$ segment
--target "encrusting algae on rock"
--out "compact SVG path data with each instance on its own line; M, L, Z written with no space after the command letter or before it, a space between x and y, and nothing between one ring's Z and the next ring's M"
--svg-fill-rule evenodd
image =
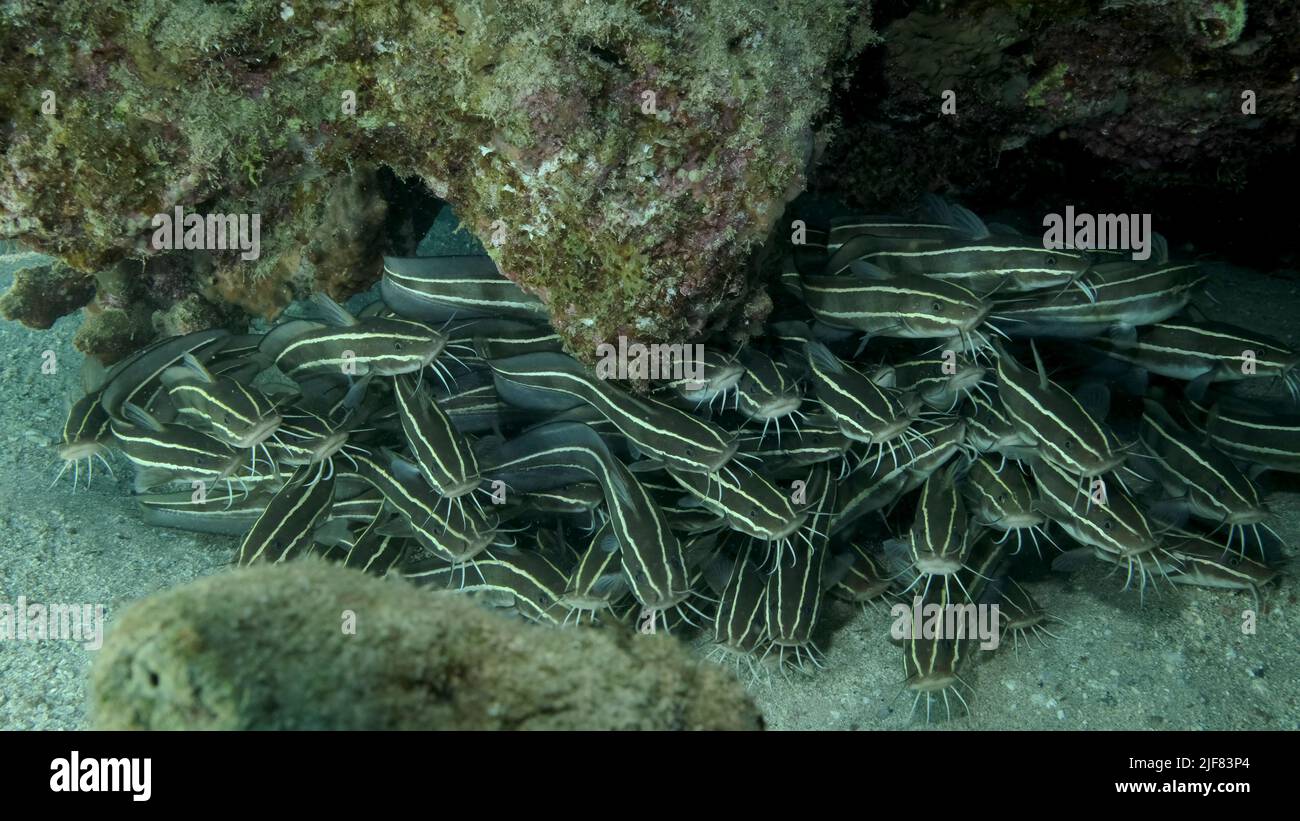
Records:
M298 3L287 16L284 5L22 5L8 8L1 38L0 119L14 124L0 138L0 209L27 225L21 241L87 272L162 253L151 246L152 217L181 205L190 213L261 215L260 258L244 262L236 252L214 252L210 282L188 282L186 291L269 318L312 289L343 299L379 278L384 235L411 218L411 204L366 181L375 178L449 201L508 276L544 299L571 350L590 359L597 343L625 335L651 341L693 337L761 298L744 266L751 250L765 240L786 202L803 187L821 117L843 64L872 37L865 2L706 0L670 4L462 1L391 4ZM144 291L135 298L150 311L168 309Z
M90 674L93 724L100 729L736 729L761 729L763 719L731 673L701 662L676 639L617 630L559 630L505 618L455 593L435 594L395 579L380 579L310 559L279 565L262 565L204 579L135 603L117 618Z

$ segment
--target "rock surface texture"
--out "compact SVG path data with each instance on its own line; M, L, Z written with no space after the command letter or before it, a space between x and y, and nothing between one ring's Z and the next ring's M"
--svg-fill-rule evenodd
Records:
M222 573L132 604L111 627L91 673L91 709L94 725L102 729L734 729L761 729L762 719L740 683L725 669L700 662L684 644L668 636L641 636L613 629L563 630L538 627L499 615L460 595L432 593L399 581L378 579L311 559Z

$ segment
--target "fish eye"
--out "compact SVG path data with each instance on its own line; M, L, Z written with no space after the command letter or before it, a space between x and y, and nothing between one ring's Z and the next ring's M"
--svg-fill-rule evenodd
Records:
M1068 451L1073 451L1075 442L1067 439L1063 444L1064 449Z
M1056 257L1050 254L1045 257L1046 264L1050 265L1054 265L1056 262Z
M399 341L394 341L393 346L394 350L398 351L402 350L402 343Z
M936 312L942 312L942 306L940 302L936 301L931 304L932 310Z
M999 494L996 501L1000 504L1005 504L1008 498L1006 492Z
M1113 522L1108 519L1102 522L1103 529L1108 531L1113 528Z
M695 449L693 446L687 445L684 450L686 457L695 457Z

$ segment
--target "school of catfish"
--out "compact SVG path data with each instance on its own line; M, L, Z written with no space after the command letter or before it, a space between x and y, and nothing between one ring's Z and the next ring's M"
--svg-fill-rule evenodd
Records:
M706 342L692 377L640 390L603 378L564 350L541 302L501 275L488 256L387 258L378 299L354 315L321 295L262 335L216 329L164 339L92 376L68 417L59 454L75 486L117 454L134 469L134 490L147 524L237 536L236 563L279 562L309 555L436 588L465 591L532 621L569 626L596 624L697 638L708 656L748 670L811 670L823 664L819 623L831 598L867 605L885 601L998 605L1007 636L1050 635L1053 621L1017 576L1025 566L1103 561L1139 596L1174 583L1259 592L1276 578L1283 553L1259 482L1266 471L1300 472L1297 354L1281 342L1207 318L1192 301L1207 280L1198 264L1171 261L1163 241L1145 262L1107 251L1055 249L932 197L915 217L838 217L788 248L765 333L739 348ZM921 635L904 639L901 683L927 715L970 709L967 669L982 652L971 639Z

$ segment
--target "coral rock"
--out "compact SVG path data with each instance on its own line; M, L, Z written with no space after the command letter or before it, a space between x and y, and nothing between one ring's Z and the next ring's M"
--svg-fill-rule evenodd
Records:
M49 329L58 318L86 305L95 293L94 279L58 261L34 265L15 272L13 285L0 299L0 315L9 320L16 320L30 328Z
M113 626L91 672L93 721L104 729L760 729L763 721L742 687L728 672L700 662L675 639L605 630L567 630L533 625L494 613L456 593L431 593L401 581L379 579L312 560L245 569L208 578L150 597L127 608Z
M20 4L8 10L0 38L0 122L0 209L30 223L24 241L90 272L125 258L160 254L151 244L151 217L180 205L197 214L260 214L263 252L255 261L217 250L215 296L267 316L307 289L324 287L338 297L369 284L377 274L382 241L410 216L386 213L364 177L385 173L416 181L452 204L509 276L546 299L576 355L591 359L598 343L624 332L645 340L689 341L754 288L743 264L751 248L764 240L792 191L802 189L816 125L842 64L864 41L862 2L711 0L665 3L522 0L508 3L426 2L402 4L297 3L297 13L285 18L278 4Z

